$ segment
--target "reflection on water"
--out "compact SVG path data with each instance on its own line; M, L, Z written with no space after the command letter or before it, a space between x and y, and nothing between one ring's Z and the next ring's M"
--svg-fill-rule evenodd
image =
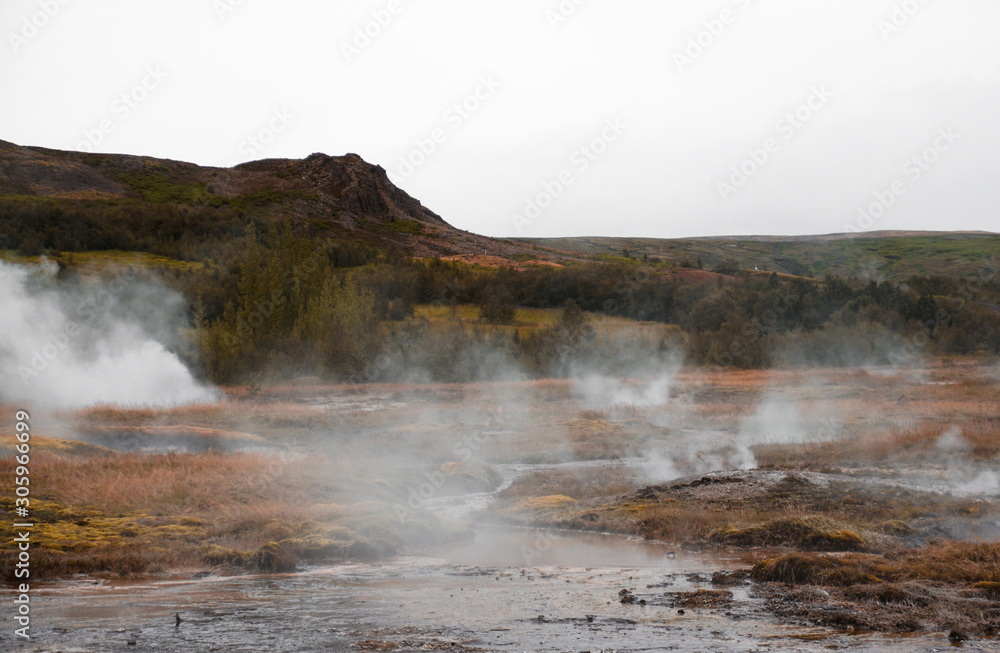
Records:
M913 651L945 646L944 636L907 639L839 634L820 629L777 626L752 615L755 599L748 588L735 588L735 601L728 610L688 610L682 616L662 598L665 592L707 588L708 571L746 566L741 554L681 552L666 546L601 535L484 527L474 541L381 564L351 564L314 568L290 575L218 578L169 582L116 581L99 585L64 582L44 587L32 609L38 636L26 650L98 651L337 651L378 650L616 651L695 650L731 651L863 649ZM649 599L649 605L622 605L617 598L622 588ZM175 629L174 612L186 620Z

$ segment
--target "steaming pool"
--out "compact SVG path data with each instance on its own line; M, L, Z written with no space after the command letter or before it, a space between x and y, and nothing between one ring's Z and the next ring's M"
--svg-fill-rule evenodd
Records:
M482 527L473 541L379 564L350 564L310 568L295 574L204 578L150 582L137 581L63 582L39 586L33 611L38 627L30 651L291 651L426 650L479 651L803 651L858 650L935 651L949 646L943 636L900 637L840 633L824 628L782 626L762 617L750 587L733 587L734 601L726 610L687 609L680 615L664 593L712 588L708 581L713 570L745 568L749 559L742 553L678 551L667 546L608 535ZM620 603L619 593L623 588L648 601L646 605ZM185 620L178 628L173 624L176 611Z
M89 651L526 651L620 652L633 651L940 651L954 648L943 632L909 635L845 632L775 619L751 584L720 588L710 583L713 572L748 569L753 556L744 552L709 549L690 551L615 535L533 529L483 524L470 541L408 553L385 562L306 567L293 574L187 577L159 580L63 581L32 586L32 644L16 650L9 634L0 635L0 650L84 652ZM592 467L614 472L644 464L644 459L623 457L559 463L518 462L494 465L504 481L495 492L430 498L422 506L442 515L476 518L497 493L525 473ZM333 401L324 395L303 402L337 414L420 409L400 403L389 393L357 393ZM732 592L732 600L715 606L687 607L671 594L720 589ZM992 650L990 642L969 642L955 647L971 651ZM623 589L636 599L630 604L621 602ZM906 483L907 476L884 479L886 483ZM185 620L175 628L175 612Z

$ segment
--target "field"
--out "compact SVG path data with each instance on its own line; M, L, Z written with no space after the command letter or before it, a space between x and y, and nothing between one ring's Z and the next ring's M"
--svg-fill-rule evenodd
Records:
M1000 376L996 366L957 358L917 368L732 371L686 368L645 379L590 378L486 384L328 386L301 383L260 388L231 387L220 403L158 410L99 407L70 412L33 414L32 507L36 524L33 569L41 578L150 576L287 571L310 564L383 559L470 537L474 524L502 523L559 530L612 532L666 542L693 551L742 549L757 552L752 581L775 597L804 594L803 586L823 586L840 604L837 620L869 629L951 628L986 635L1000 627L995 599L1000 576L996 539L1000 418L996 413ZM795 613L775 607L774 614L837 626L817 594ZM486 492L489 500L460 520L440 509L450 498ZM2 573L11 579L15 552L8 541ZM11 477L15 461L7 455L0 472ZM0 445L13 447L14 433L0 432ZM1 500L8 510L15 499L9 491ZM866 611L872 600L886 613ZM908 606L909 622L900 616L901 605Z
M945 276L975 275L984 261L996 255L1000 240L998 234L970 233L871 232L867 233L801 237L790 236L669 239L634 238L577 238L523 239L524 243L585 256L604 258L626 254L635 259L641 259L701 262L706 271L728 260L735 260L742 269L755 269L818 278L827 274L869 276L876 270L886 279L903 280L912 275Z

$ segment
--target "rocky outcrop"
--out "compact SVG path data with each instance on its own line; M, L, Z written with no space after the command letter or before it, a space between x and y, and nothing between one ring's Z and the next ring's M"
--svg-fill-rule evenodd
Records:
M82 199L119 196L126 193L127 189L81 162L60 160L41 153L0 140L0 193L7 194L42 196L72 199Z
M354 153L338 156L316 153L302 159L264 159L227 168L205 167L189 163L142 156L72 152L22 146L0 141L0 195L32 195L71 200L125 197L140 198L159 191L158 197L184 197L180 201L232 206L279 221L290 221L294 226L318 237L349 238L366 241L380 248L391 245L419 257L476 256L475 263L496 267L484 261L492 258L514 266L529 251L534 259L565 258L550 251L540 251L531 245L481 236L457 229L391 182L384 168L369 163Z

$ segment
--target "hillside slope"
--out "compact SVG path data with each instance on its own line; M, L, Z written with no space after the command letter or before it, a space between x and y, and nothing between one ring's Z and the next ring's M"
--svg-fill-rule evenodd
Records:
M913 275L971 276L1000 267L1000 234L977 232L875 232L813 236L740 236L673 239L591 237L536 239L498 239L459 230L395 185L381 167L367 163L358 155L331 156L317 153L301 160L267 159L223 169L143 156L80 153L20 146L0 140L0 202L20 203L0 213L0 249L18 249L26 229L44 213L48 222L38 225L35 249L74 249L64 244L83 240L57 236L94 228L93 222L115 222L124 231L155 221L155 209L170 208L175 224L148 236L155 239L167 234L175 240L203 241L210 225L217 225L214 237L224 242L252 221L291 224L300 235L364 242L378 249L394 248L413 256L445 258L492 267L520 267L525 261L562 262L584 259L646 259L708 270L724 265L809 277L856 275L865 278L901 280ZM143 249L143 244L81 247L85 249ZM90 221L68 219L80 207L86 207ZM122 223L123 206L131 211L129 224ZM227 231L218 226L224 219L230 223ZM40 204L49 210L31 212ZM107 241L117 243L129 239L120 237Z
M383 168L368 163L355 153L336 157L318 153L301 160L270 159L246 163L230 168L204 167L189 163L130 155L88 154L20 146L0 140L0 197L38 197L60 202L140 202L197 207L232 207L248 213L291 221L296 228L315 235L362 239L378 246L394 244L417 256L488 255L507 258L533 250L532 246L480 236L454 228L414 198L392 184Z
M838 276L852 275L878 279L901 280L913 275L972 276L1000 267L1000 234L980 232L939 232L885 231L854 234L835 234L812 236L740 236L674 239L630 238L584 238L518 239L523 243L569 252L581 256L626 256L653 260L686 261L695 266L700 259L703 268L709 270L728 260L735 260L739 268L767 270L800 276L821 277L827 274Z

